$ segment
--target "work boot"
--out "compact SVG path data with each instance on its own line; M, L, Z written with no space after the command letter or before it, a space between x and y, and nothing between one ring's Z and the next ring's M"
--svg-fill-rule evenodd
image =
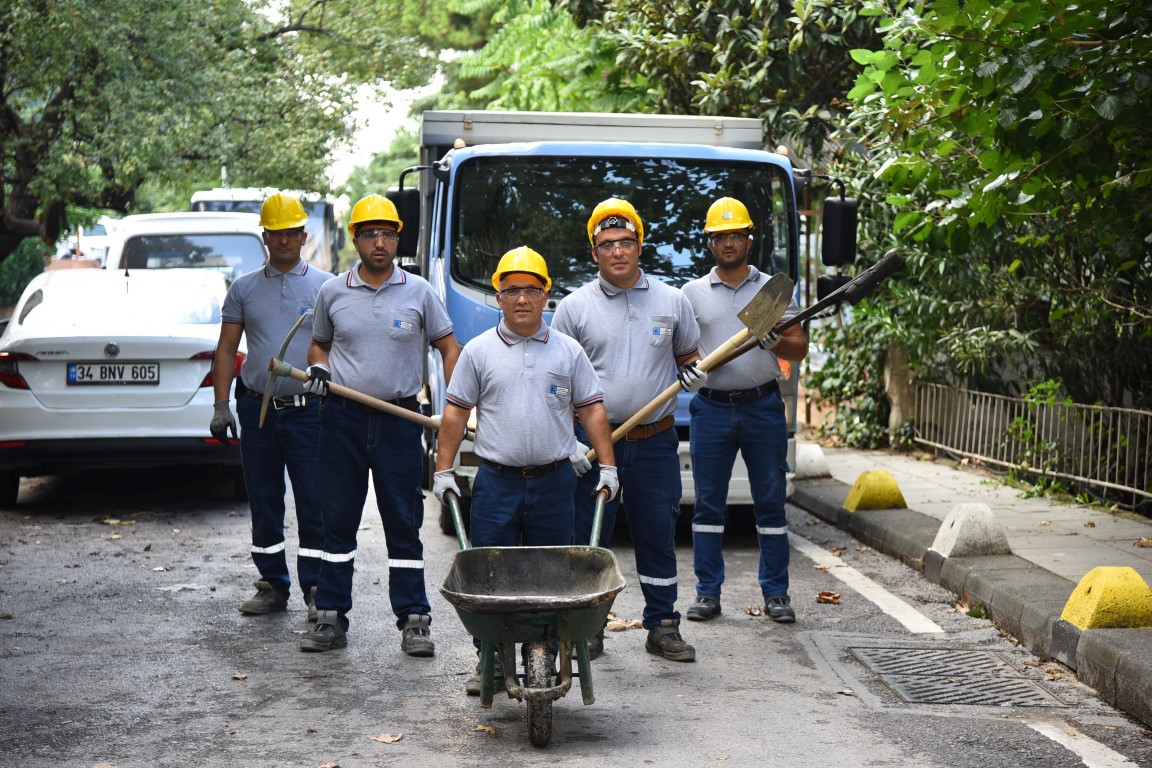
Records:
M478 660L475 673L466 683L466 693L470 696L479 696L481 692L481 665ZM497 655L494 660L494 693L505 690L505 681L501 658Z
M402 637L401 648L403 652L412 657L434 657L435 647L430 632L430 617L426 615L418 615L412 614L409 618L402 631Z
M311 623L316 623L317 619L316 597L317 587L312 587L309 592L309 596L306 601L307 605L307 620Z
M247 615L263 615L275 612L281 612L287 610L288 595L273 588L269 582L261 580L253 583L257 591L255 595L243 601L239 607L240 612Z
M690 662L695 660L695 648L683 640L678 629L679 621L675 619L666 619L661 621L660 626L650 629L645 645L646 651L656 655L661 655L666 659L673 661Z
M589 659L595 659L602 655L604 648L604 630L602 627L595 635L587 639L587 646Z
M340 625L336 611L324 610L317 613L317 624L313 630L302 635L299 642L300 651L311 652L323 652L335 649L345 648L347 643L345 630Z
M766 598L764 608L770 619L778 623L794 623L796 618L794 609L790 605L789 598L786 596L780 597Z
M722 611L719 596L698 596L694 604L687 609L686 618L693 621L706 621L714 618L720 615Z

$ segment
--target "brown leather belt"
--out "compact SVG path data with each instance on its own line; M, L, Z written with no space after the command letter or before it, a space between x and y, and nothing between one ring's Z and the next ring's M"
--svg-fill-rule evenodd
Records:
M673 427L675 422L674 415L669 415L656 422L635 427L624 435L623 439L627 441L638 441L648 439ZM614 424L610 426L614 432L620 425Z

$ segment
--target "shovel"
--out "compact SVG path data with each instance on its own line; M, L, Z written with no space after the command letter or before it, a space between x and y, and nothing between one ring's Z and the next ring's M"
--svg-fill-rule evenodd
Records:
M706 372L718 367L726 362L730 355L749 339L758 339L771 332L787 309L791 300L794 287L793 280L782 274L774 274L737 315L746 327L726 341L697 363L697 369ZM679 393L682 389L678 382L671 385L611 433L613 444ZM596 457L595 449L587 453L588 461L594 461Z

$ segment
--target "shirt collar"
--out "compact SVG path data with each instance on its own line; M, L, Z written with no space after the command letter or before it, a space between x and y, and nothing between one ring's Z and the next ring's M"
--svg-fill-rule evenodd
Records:
M265 263L264 268L264 273L265 277L274 277L282 275L292 275L301 276L306 274L309 268L307 263L301 258L294 267L286 272L281 272L272 267L269 263Z
M373 290L378 290L362 280L359 273L360 260L357 260L349 270L348 274L347 283L347 287L367 287ZM383 288L389 285L398 284L406 284L406 274L402 268L394 262L393 265L393 271L389 278L379 287Z
M749 273L741 283L736 288L737 290L746 283L758 283L762 274L755 265L749 265ZM717 267L713 267L710 271L708 277L709 283L712 287L718 284L728 286L718 275Z
M549 339L550 328L547 323L542 321L540 328L530 337L523 337L510 330L502 318L496 329L498 335L506 345L511 346L530 340L535 340L543 343L547 343Z
M642 269L635 284L628 288L620 288L607 281L603 276L598 273L597 280L599 286L602 291L609 296L614 296L622 292L630 290L647 290L649 287L648 279Z

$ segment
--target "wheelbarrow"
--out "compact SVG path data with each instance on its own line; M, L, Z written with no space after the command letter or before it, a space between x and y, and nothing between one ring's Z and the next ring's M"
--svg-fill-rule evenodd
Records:
M460 548L440 592L455 608L465 628L480 641L480 707L491 707L495 690L495 660L498 653L505 673L507 696L527 703L527 734L533 746L546 747L552 734L552 702L566 695L572 686L572 659L575 655L583 704L592 705L594 699L587 640L602 629L617 594L626 584L613 551L596 546L508 547L471 547L463 524L458 497L450 491L445 496L452 515ZM599 542L605 496L603 492L597 496L591 542ZM517 673L516 643L523 644L524 674ZM560 665L554 669L555 653Z

